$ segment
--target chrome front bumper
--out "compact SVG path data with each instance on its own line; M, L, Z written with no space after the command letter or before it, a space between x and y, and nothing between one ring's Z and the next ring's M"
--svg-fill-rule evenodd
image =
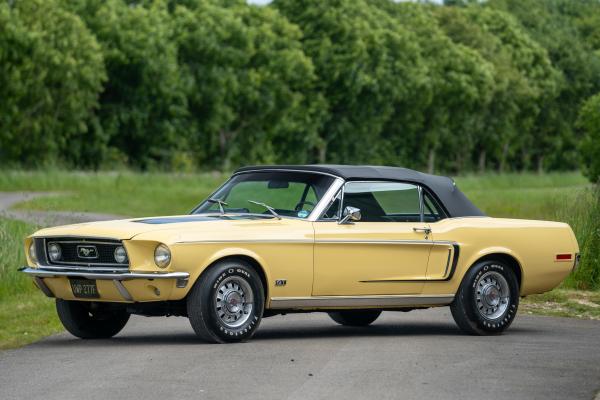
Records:
M125 272L121 273L115 272L110 273L100 272L71 271L49 270L40 268L22 267L20 271L33 277L37 285L47 297L55 297L49 287L44 283L43 278L65 277L82 278L97 280L112 280L117 289L123 298L127 301L134 301L134 300L121 281L137 279L146 279L150 280L159 279L176 279L176 287L183 288L187 285L189 278L189 273L185 272L156 273L146 272Z

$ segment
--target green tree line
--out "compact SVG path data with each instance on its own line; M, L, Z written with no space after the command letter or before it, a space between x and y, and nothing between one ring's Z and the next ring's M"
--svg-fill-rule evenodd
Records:
M600 174L600 2L596 0L491 0L481 3L454 1L444 5L383 0L276 0L268 6L248 5L244 0L0 0L0 165L32 168L53 165L91 169L128 166L143 169L227 169L248 163L362 163L395 165L453 173L493 170L569 170L582 165L592 180Z

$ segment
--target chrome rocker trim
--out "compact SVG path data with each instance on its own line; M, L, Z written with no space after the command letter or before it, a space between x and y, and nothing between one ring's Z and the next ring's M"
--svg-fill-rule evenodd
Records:
M395 307L418 306L449 305L453 300L455 296L450 294L446 295L376 295L354 296L323 296L301 297L275 297L271 298L271 309L294 309L317 308L348 307L352 308L359 307Z

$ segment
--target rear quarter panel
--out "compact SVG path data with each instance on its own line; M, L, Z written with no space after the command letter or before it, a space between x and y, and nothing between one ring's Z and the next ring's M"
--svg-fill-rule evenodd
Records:
M424 294L443 293L455 293L468 269L481 258L499 253L511 256L518 262L521 273L521 295L546 292L557 286L573 269L575 254L579 252L576 240L568 224L557 222L476 217L478 218L451 218L431 224L433 240L444 240L457 242L460 247L460 255L453 279L447 282L428 282L424 288ZM556 254L572 253L572 259L567 261L556 261Z

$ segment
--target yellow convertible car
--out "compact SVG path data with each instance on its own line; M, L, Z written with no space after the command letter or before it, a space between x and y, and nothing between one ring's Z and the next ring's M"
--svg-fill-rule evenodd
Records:
M458 326L467 333L481 335L502 333L515 318L520 297L553 289L577 266L579 255L577 240L567 223L490 218L472 204L450 178L394 167L323 165L245 167L236 171L231 178L188 215L169 216L88 223L39 230L25 240L28 267L22 269L47 296L56 298L57 313L66 329L80 338L104 338L114 336L125 326L131 314L187 316L198 337L211 342L235 342L251 338L263 317L292 312L325 311L340 325L365 326L375 321L383 310L407 310L448 305Z

